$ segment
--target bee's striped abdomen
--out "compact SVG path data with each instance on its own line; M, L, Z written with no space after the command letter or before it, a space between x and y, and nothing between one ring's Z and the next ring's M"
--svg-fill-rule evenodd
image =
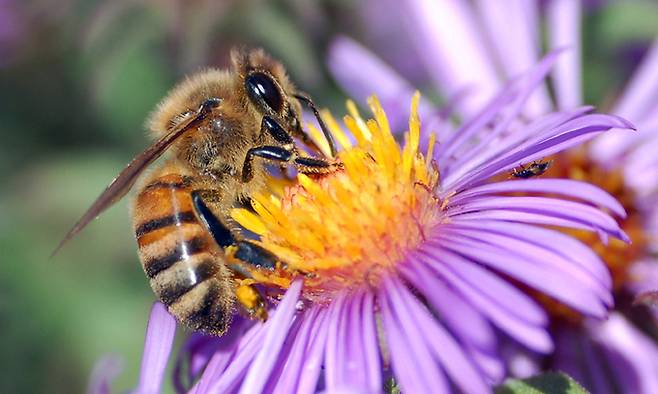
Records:
M153 179L141 190L135 201L133 218L135 234L139 248L139 255L145 272L155 293L177 319L194 329L218 335L224 332L230 320L233 298L230 273L221 259L223 255L210 234L196 216L192 199L193 185L193 178L177 174L168 174Z

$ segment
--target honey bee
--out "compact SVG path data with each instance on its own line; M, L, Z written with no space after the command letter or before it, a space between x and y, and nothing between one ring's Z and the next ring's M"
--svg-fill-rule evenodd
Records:
M514 168L511 175L516 178L527 179L535 176L539 176L546 172L552 164L553 160L545 162L540 161L536 162L533 162L526 167L522 166L519 169Z
M242 307L250 317L264 320L268 316L264 298L253 285L241 280L248 277L247 269L277 270L278 257L244 237L230 220L229 211L237 203L265 186L268 162L295 166L299 172L321 174L335 171L341 164L331 157L311 157L300 153L293 137L298 138L314 151L320 152L301 127L301 104L305 104L314 112L334 157L336 151L334 142L311 99L298 91L289 79L282 65L260 50L234 50L231 54L231 70L210 69L189 77L170 92L149 117L146 125L156 141L133 160L112 182L64 238L55 252L97 216L127 193L147 167L167 150L171 155L140 182L132 207L133 226L142 265L155 294L177 320L192 329L219 336L227 330L236 304Z

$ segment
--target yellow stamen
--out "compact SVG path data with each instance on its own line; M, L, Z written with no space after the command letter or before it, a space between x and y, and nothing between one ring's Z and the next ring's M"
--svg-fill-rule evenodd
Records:
M354 146L333 117L324 112L323 117L335 138L343 148L336 158L343 164L342 169L328 175L316 176L298 175L296 184L287 187L282 196L274 194L261 194L254 197L254 215L238 209L233 211L232 217L246 228L260 235L260 245L278 256L283 268L273 273L254 270L252 278L261 283L286 287L294 277L303 276L305 282L304 291L307 299L330 301L333 294L342 289L355 289L376 284L405 260L405 255L416 248L426 235L441 219L441 203L433 193L439 174L419 151L420 141L420 121L417 114L419 98L418 92L412 101L406 144L401 148L394 139L387 117L377 99L373 97L369 101L375 119L363 120L352 102L347 103L349 115L344 118L345 126L358 143ZM434 141L433 137L427 152L432 153Z
M232 218L243 225L246 229L256 234L261 235L265 233L266 229L265 225L258 216L247 210L242 208L237 208L231 211Z

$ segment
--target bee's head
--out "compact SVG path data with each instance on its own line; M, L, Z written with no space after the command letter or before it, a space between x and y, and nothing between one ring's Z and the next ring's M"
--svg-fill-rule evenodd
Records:
M298 131L302 128L300 123L301 115L301 105L295 97L296 89L290 80L283 66L260 49L251 51L239 50L234 50L231 55L233 66L239 75L246 95L256 111L263 115L269 115L279 119L283 122L283 127L290 131Z

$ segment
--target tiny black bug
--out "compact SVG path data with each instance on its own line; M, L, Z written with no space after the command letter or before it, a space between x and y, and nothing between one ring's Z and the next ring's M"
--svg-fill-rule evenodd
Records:
M514 169L511 175L516 178L527 179L532 177L541 175L548 170L548 169L552 164L553 160L545 162L540 161L536 162L533 162L526 167L521 165L520 169Z

